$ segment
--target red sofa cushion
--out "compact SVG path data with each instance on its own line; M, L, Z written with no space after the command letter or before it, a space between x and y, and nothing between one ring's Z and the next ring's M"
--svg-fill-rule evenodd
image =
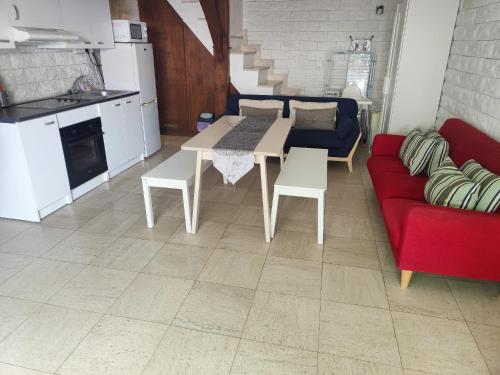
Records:
M455 163L460 166L468 160L474 159L487 169L500 176L500 143L463 121L459 119L447 119L439 131L443 137L447 140L450 146L450 156Z
M368 167L377 197L380 202L388 198L397 198L412 199L420 201L425 200L424 193L424 187L428 177L422 175L418 176L410 176L408 169L404 166L402 162L398 157L380 156L373 156L368 161Z

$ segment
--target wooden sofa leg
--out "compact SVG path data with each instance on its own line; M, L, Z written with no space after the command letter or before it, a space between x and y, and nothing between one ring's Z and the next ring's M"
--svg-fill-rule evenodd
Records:
M402 289L406 289L408 286L410 282L413 272L414 271L402 270L401 273L401 287Z
M352 173L353 169L352 158L349 158L347 161L348 168L350 173Z

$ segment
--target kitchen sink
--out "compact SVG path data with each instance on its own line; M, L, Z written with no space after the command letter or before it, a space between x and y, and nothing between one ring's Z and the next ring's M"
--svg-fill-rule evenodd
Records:
M57 98L63 99L82 100L95 100L100 98L105 97L116 95L118 95L124 92L125 91L115 90L94 90L87 92L83 92L75 94L70 94L58 96Z

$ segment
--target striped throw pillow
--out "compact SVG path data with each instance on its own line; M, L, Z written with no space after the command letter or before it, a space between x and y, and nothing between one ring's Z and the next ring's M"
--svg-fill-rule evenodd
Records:
M428 180L425 186L424 192L426 201L434 205L472 210L476 205L479 196L480 184L474 182L464 175L453 163L450 158L446 158L442 166L437 169Z
M433 138L441 138L441 136L439 132L433 129L429 129L423 132L422 133L423 136Z
M494 212L500 207L500 177L492 173L483 167L477 162L472 159L464 163L460 169L465 175L473 181L480 184L480 189L477 203L474 209L478 211L487 212L489 213Z
M433 139L435 139L435 146L432 152L427 165L425 168L425 172L427 176L431 176L433 172L437 170L438 167L442 164L444 160L449 154L449 145L447 141L436 132L439 136L435 138L433 134L427 137L434 137Z
M400 152L400 157L402 160L404 165L409 169L412 176L420 174L424 169L428 163L431 155L436 145L436 139L423 136L420 130L415 129L410 132L403 143Z

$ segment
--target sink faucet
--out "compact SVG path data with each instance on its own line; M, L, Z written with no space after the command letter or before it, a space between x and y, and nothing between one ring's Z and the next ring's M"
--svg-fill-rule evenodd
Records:
M88 91L88 89L91 89L93 85L92 84L89 76L87 75L81 75L75 79L70 89L71 94L76 94L81 92Z

